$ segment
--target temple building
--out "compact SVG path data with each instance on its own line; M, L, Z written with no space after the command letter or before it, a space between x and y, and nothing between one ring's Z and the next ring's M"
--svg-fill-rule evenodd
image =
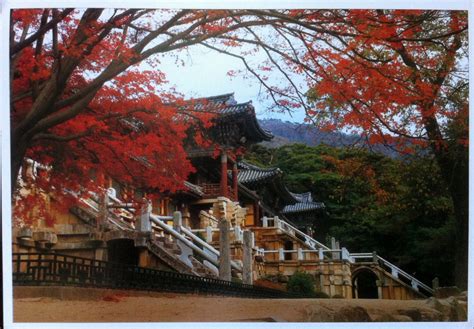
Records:
M14 229L13 253L43 252L63 254L97 260L136 265L142 267L238 281L251 284L263 280L273 280L284 287L292 275L299 271L310 273L314 277L315 289L332 297L355 298L369 297L395 299L406 299L429 295L433 290L374 253L351 253L335 239L327 236L328 222L324 204L314 199L310 192L294 193L287 188L284 182L284 173L278 168L261 168L244 160L245 151L250 145L273 139L273 134L259 126L252 102L237 103L232 94L193 100L183 106L192 106L194 110L214 112L213 126L203 133L213 142L214 148L201 147L189 142L186 146L188 157L196 170L184 183L185 189L173 194L165 195L157 202L144 202L139 210L123 205L120 182L110 182L103 195L93 195L66 213L56 212L53 199L50 207L56 218L54 226L49 228L39 221L31 226ZM362 282L371 282L368 286Z

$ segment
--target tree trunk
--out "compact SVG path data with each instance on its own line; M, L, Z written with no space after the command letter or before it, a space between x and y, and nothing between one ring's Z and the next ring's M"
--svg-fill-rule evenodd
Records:
M447 184L453 203L456 224L455 241L456 246L455 255L455 285L462 290L467 290L468 266L468 224L469 218L468 214L469 200L468 194L469 192L469 179L468 170L469 166L467 149L463 146L459 145L451 145L450 147L440 151L435 152L437 161L440 167L442 176Z
M23 139L17 141L12 138L11 145L11 189L12 195L16 191L17 185L17 181L20 169L22 165L28 146L28 142Z

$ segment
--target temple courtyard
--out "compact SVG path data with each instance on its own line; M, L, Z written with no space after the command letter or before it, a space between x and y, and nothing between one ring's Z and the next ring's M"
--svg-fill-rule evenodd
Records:
M348 322L371 321L396 322L405 321L466 321L466 303L462 297L439 299L434 298L413 300L341 299L257 299L175 294L167 293L151 293L133 291L60 287L53 289L46 287L16 287L14 302L14 322Z

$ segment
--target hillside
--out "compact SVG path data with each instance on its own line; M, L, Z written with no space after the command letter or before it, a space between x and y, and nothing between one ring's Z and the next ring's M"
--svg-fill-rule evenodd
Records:
M369 148L362 137L360 135L341 133L343 132L330 132L322 131L313 125L307 124L301 124L284 121L277 119L262 119L258 121L262 127L272 132L275 136L272 141L262 143L263 146L270 148L277 148L281 146L295 143L299 143L311 146L316 146L321 144L325 144L329 146L337 147L348 146ZM397 157L398 155L395 151L381 144L377 145L371 145L369 149L391 157Z

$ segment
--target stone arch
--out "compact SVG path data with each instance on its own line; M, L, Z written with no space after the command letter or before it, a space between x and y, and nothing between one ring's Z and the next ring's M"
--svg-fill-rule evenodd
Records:
M129 265L133 265L137 266L139 263L139 250L135 247L135 243L133 239L123 238L117 239L111 239L107 241L107 257L108 261L118 263Z
M363 298L376 299L381 298L379 291L378 282L380 282L380 276L378 272L372 268L365 266L361 266L363 267L359 267L352 272L352 286L353 298Z

